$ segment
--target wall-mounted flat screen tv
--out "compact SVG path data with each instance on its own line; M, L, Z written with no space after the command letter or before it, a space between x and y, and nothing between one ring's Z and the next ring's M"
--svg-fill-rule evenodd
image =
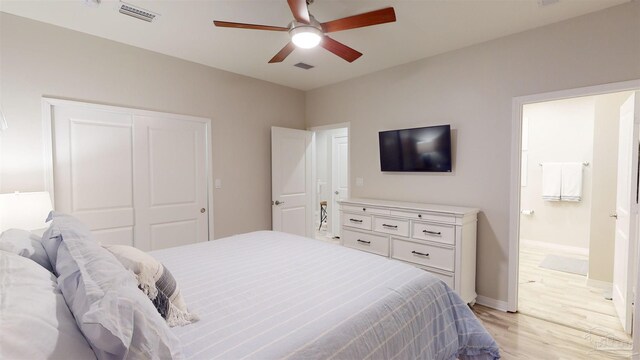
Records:
M451 138L450 125L435 126L379 132L379 142L381 170L389 172L452 172Z

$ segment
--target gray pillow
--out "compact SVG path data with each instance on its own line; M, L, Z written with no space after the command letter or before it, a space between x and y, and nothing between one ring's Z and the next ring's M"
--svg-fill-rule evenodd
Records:
M67 304L71 310L81 331L87 339L99 359L131 359L145 358L178 359L182 358L179 341L144 294L138 288L134 276L122 266L114 256L92 239L90 232L71 226L78 220L70 221L69 216L61 217L53 216L50 235L55 233L59 239L59 244L56 256L55 271L59 274L58 283Z
M123 245L112 245L110 246L105 246L120 262L126 268L134 274L140 288L150 299L160 314L167 322L171 326L177 326L186 325L198 320L198 317L194 314L189 312L174 277L164 265L150 255L134 247Z

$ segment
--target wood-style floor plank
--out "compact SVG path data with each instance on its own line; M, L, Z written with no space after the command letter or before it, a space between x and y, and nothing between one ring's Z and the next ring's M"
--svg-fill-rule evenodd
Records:
M612 302L605 299L602 289L587 285L585 276L545 269L538 266L550 251L530 244L521 244L519 291L519 313L507 313L477 305L472 310L496 340L501 349L503 359L543 359L547 360L582 359L631 359L631 338L624 332L616 315ZM553 254L577 258L584 258L584 256L554 250Z

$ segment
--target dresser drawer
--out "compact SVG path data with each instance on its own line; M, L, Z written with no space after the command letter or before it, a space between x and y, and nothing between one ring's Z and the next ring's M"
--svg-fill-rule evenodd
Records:
M424 270L428 272L432 275L443 281L448 286L452 289L454 289L454 278L453 274L444 274L432 271L429 271L429 269L421 268Z
M413 212L393 210L392 209L391 214L393 216L405 217L416 220L435 221L447 223L455 223L456 219L454 216L435 213L421 212Z
M447 244L453 245L455 242L455 227L451 225L444 225L431 223L413 222L412 235L413 239L427 240Z
M382 209L366 207L365 205L361 206L349 205L342 205L342 210L344 211L356 213L371 214L385 215L389 215L390 214L390 210L386 209Z
M342 213L342 225L367 230L371 230L371 216L363 215L348 213Z
M407 237L409 236L409 220L403 220L393 219L382 217L374 217L373 230L379 232L395 235Z
M348 230L343 228L341 236L344 246L346 246L360 250L366 251L385 256L389 256L389 240L387 236L369 234Z
M443 247L406 241L398 239L392 239L392 257L401 260L448 271L454 271L455 256L454 255L454 248Z

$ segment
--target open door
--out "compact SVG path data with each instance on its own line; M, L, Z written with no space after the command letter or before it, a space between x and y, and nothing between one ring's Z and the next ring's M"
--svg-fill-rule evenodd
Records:
M332 200L329 212L331 219L330 223L333 236L340 236L340 225L339 206L338 201L349 198L348 159L348 136L344 135L333 135L332 140Z
M273 230L304 236L312 237L313 210L311 205L312 199L312 149L313 133L309 131L272 127L271 137L272 141L271 153L272 157L272 222Z
M637 239L636 228L638 208L638 125L640 121L638 114L640 97L637 91L620 107L618 163L617 193L616 210L616 226L614 260L613 289L612 297L615 309L626 333L631 334L633 313L634 287L636 276L636 249Z

